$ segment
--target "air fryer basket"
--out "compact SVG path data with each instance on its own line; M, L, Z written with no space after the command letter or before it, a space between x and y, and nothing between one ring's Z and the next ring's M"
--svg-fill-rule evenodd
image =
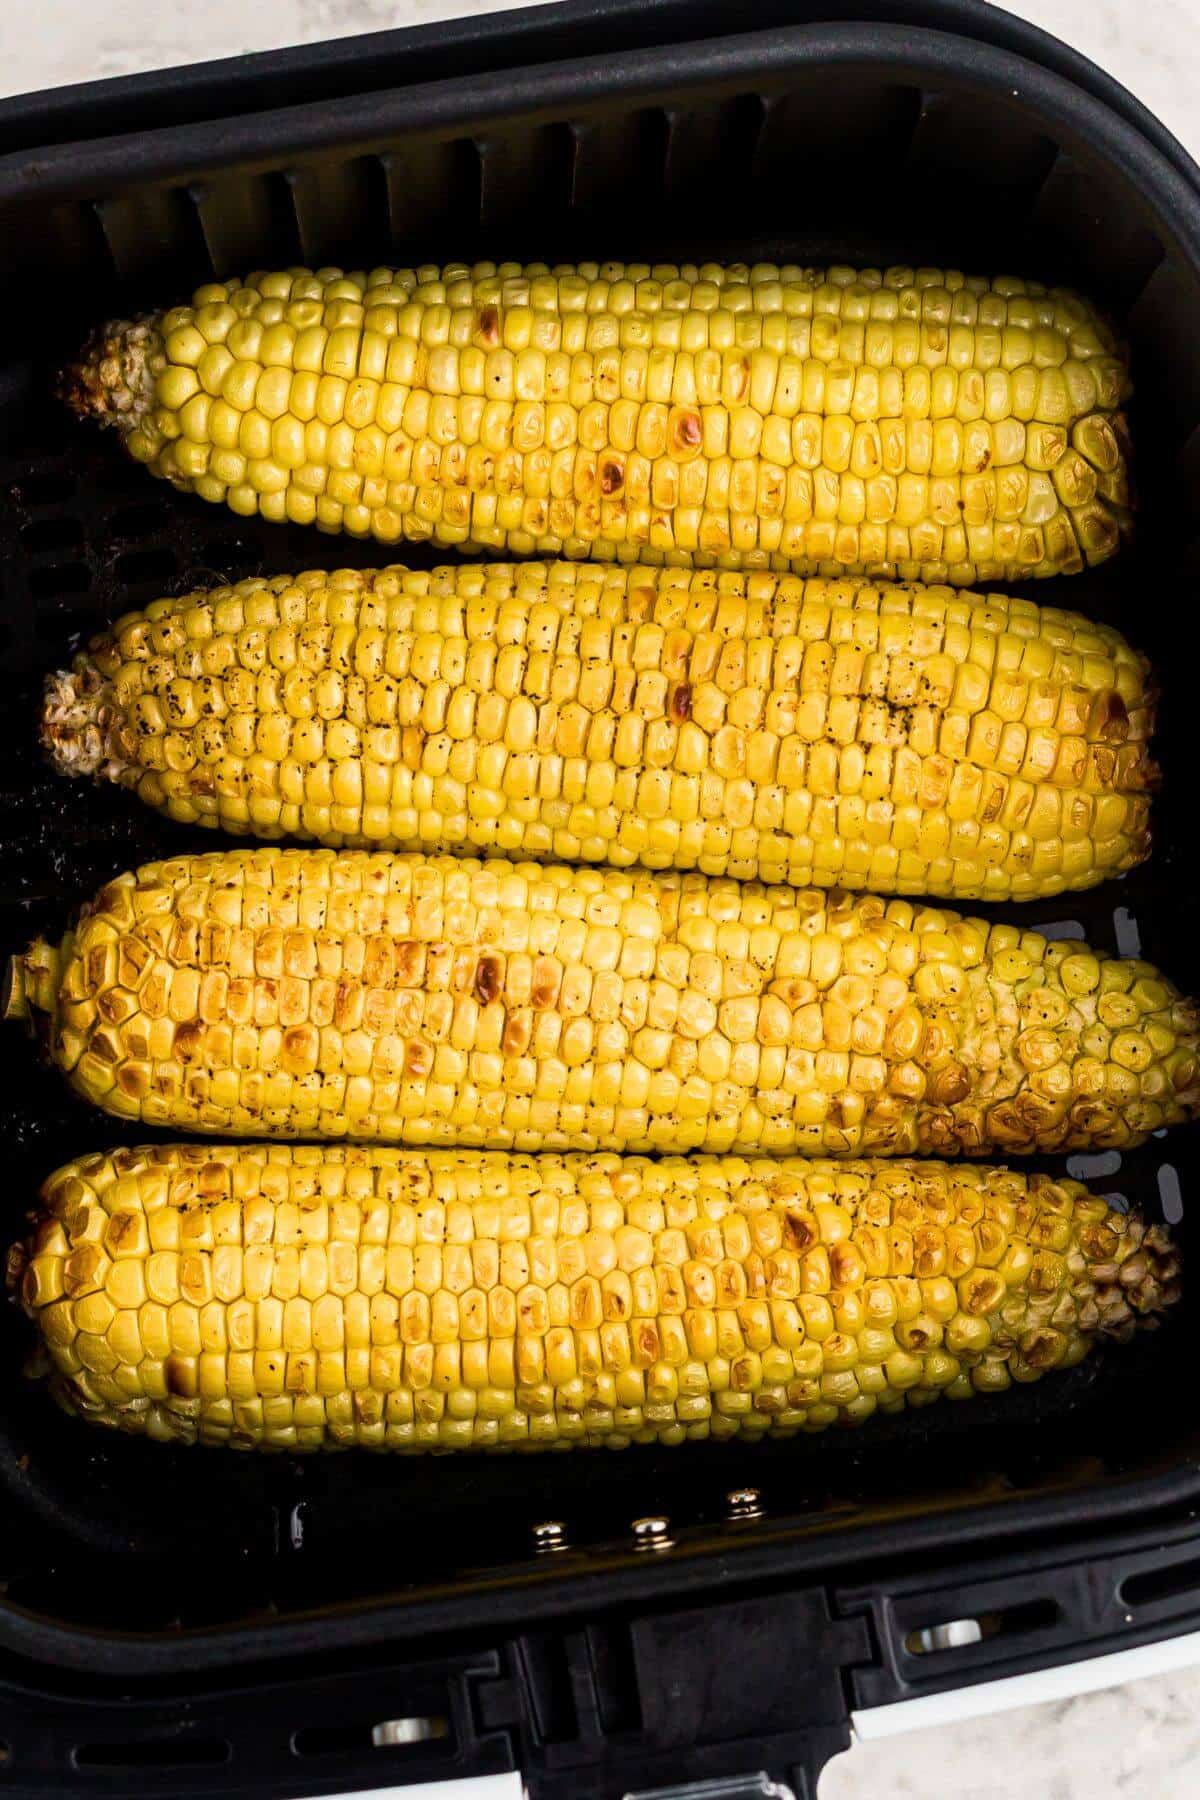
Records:
M1150 865L1088 896L1019 908L1019 921L1150 958L1186 987L1200 987L1194 813L1196 632L1191 605L1200 460L1200 195L1181 151L1171 161L1115 112L1043 67L982 42L909 24L802 25L359 94L199 125L195 121L0 157L0 209L8 269L0 366L0 671L0 944L61 928L73 906L117 871L153 855L216 844L145 814L127 795L60 782L40 766L32 729L42 675L109 619L158 595L261 571L380 561L381 548L243 520L157 485L98 436L72 423L48 395L53 366L100 315L178 299L196 282L258 266L506 258L891 262L1017 272L1085 287L1122 321L1133 349L1141 522L1137 547L1095 573L1027 592L1117 623L1152 655L1165 684L1158 752L1165 771ZM10 1375L0 1390L0 1654L159 1677L288 1653L443 1632L748 1577L773 1580L834 1567L860 1574L903 1553L948 1556L981 1539L1103 1528L1200 1497L1200 1422L1177 1364L1194 1338L1196 1301L1186 1297L1171 1327L1028 1389L792 1444L487 1459L253 1458L114 1441L58 1415L40 1391ZM11 1026L0 1043L8 1113L8 1233L47 1172L71 1154L144 1138L76 1105ZM1200 1138L1182 1131L1123 1158L1072 1159L1072 1171L1166 1219L1185 1241ZM677 1549L640 1558L629 1545L631 1519L667 1514ZM725 1496L748 1483L763 1492L766 1520L729 1526ZM533 1526L562 1519L578 1555L533 1558ZM0 1322L0 1359L14 1371L28 1342L12 1308Z

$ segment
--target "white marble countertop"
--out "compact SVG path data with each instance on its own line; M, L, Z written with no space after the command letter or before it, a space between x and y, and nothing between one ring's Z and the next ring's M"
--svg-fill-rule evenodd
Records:
M1195 1800L1200 1791L1200 1669L1132 1682L1101 1692L930 1729L867 1744L858 1743L828 1766L820 1785L819 1800L1051 1800Z
M1104 1692L856 1746L830 1766L821 1783L820 1800L900 1800L953 1795L956 1800L1195 1800L1200 1793L1200 1674L1200 1669L1130 1683ZM35 0L34 6L0 5L0 95L199 60L470 14L504 10L525 0L252 0L125 0L116 8L101 0ZM1200 0L1010 0L1010 8L1063 38L1121 80L1165 122L1200 160Z

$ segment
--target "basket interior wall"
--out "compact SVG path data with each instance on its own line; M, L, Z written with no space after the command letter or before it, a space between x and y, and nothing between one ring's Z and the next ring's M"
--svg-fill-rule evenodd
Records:
M1118 623L1156 659L1165 684L1159 754L1166 771L1150 865L1090 896L1022 907L1019 920L1147 956L1192 989L1200 985L1196 903L1200 871L1193 817L1195 503L1200 494L1200 282L1132 182L1062 135L1019 95L966 78L929 82L895 61L669 91L451 131L421 130L315 157L297 156L11 210L5 233L8 367L0 368L0 674L0 945L8 952L38 930L61 927L72 907L121 868L172 848L212 849L215 841L145 815L126 795L61 783L40 766L32 729L42 674L123 609L206 582L266 571L380 561L379 548L243 520L157 485L97 436L71 424L49 394L54 366L102 314L177 300L197 281L263 266L481 258L905 262L1022 273L1086 287L1126 325L1134 356L1141 525L1138 545L1116 564L1035 594ZM478 1574L527 1555L531 1524L565 1518L578 1542L622 1537L631 1518L656 1510L697 1525L718 1517L731 1486L759 1485L777 1516L884 1526L900 1514L1076 1485L1086 1508L1135 1474L1152 1484L1197 1453L1200 1435L1170 1372L1195 1312L1186 1300L1172 1328L1033 1388L808 1442L667 1452L425 1461L338 1457L303 1462L169 1451L87 1432L14 1377L0 1383L0 1577L13 1603L58 1617L133 1630L212 1624ZM42 1176L69 1155L133 1136L73 1102L12 1029L0 1041L8 1136L5 1234L13 1233ZM1200 1153L1195 1132L1153 1141L1139 1153L1071 1167L1183 1232ZM0 1323L0 1355L12 1370L27 1340L12 1309Z

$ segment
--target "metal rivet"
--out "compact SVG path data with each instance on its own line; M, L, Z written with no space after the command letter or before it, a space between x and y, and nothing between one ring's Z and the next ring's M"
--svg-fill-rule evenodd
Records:
M730 1517L737 1519L755 1519L763 1516L764 1510L760 1491L754 1488L749 1487L733 1490L726 1495L726 1502Z
M568 1546L566 1526L561 1521L546 1521L535 1524L532 1528L533 1545L536 1553L543 1554L565 1550Z
M635 1549L642 1551L655 1551L668 1549L673 1546L674 1540L670 1535L670 1522L665 1516L654 1516L635 1520L631 1523Z
M403 1718L383 1721L373 1726L371 1732L372 1744L376 1747L388 1747L414 1744L446 1736L448 1728L446 1718L432 1716Z

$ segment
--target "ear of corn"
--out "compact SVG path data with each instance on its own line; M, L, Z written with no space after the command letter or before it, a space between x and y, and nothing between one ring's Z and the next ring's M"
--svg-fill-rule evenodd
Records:
M10 1256L10 1279L42 1335L61 1400L94 1422L164 1440L302 1451L356 1444L390 1450L563 1447L789 1435L1025 1382L1078 1363L1100 1335L1123 1337L1177 1298L1177 1258L1169 1239L1067 1179L930 1163L853 1163L405 1154L396 1150L172 1145L83 1157L49 1179L31 1237Z
M280 576L163 600L126 617L48 685L42 735L61 770L109 776L177 819L241 833L394 849L475 847L557 859L702 869L707 874L966 898L1027 898L1090 885L1147 854L1153 706L1146 663L1111 628L1005 596L757 574L606 569L559 563Z
M1111 555L1130 522L1124 414L1129 374L1101 317L1075 294L1009 279L989 282L942 270L773 267L477 264L364 272L290 270L202 287L187 306L101 330L63 381L70 404L118 428L131 454L177 486L245 514L367 536L532 554L844 573L855 571L963 583L1070 572Z
M10 966L8 1011L40 1018L52 1058L82 1094L114 1114L159 1125L232 1134L366 1139L518 1149L727 1150L853 1154L1125 1147L1197 1110L1197 1013L1150 965L911 903L681 876L350 852L263 850L160 861L113 881L59 946L40 941Z

